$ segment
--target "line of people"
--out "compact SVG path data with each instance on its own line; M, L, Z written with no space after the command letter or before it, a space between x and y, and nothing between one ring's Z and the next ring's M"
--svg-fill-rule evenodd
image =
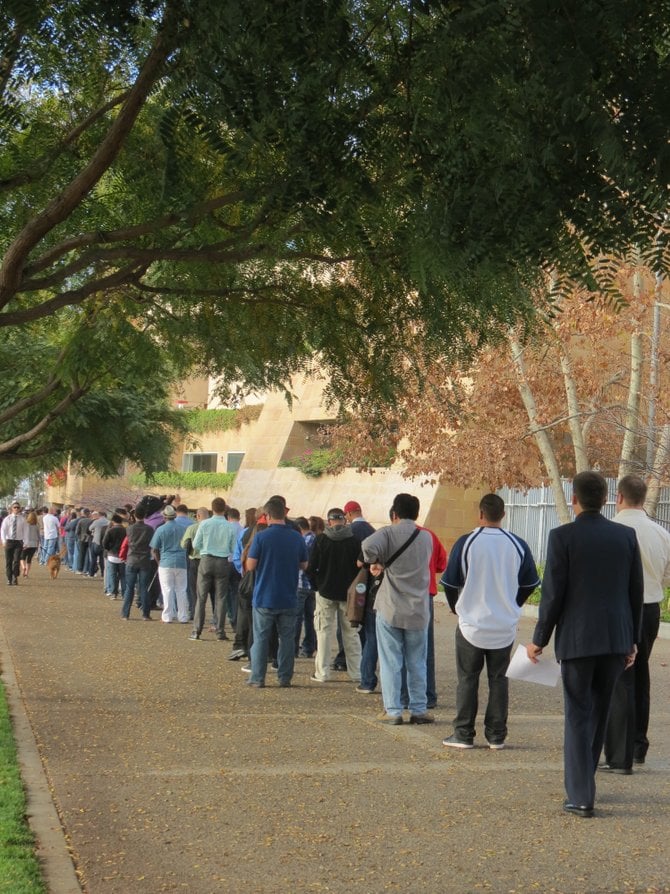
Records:
M457 683L453 733L443 740L444 747L465 750L474 748L480 677L485 666L489 685L483 733L491 751L504 749L508 733L509 683L506 675L523 605L541 581L526 541L504 529L505 503L493 492L480 500L478 526L456 540L448 557L435 533L416 524L421 506L415 495L397 494L389 511L390 524L374 531L355 500L329 510L325 521L316 516L291 519L284 497L273 495L261 508L247 510L243 526L238 512L218 497L191 516L177 498L145 498L136 506L117 509L108 521L105 512L73 511L54 539L51 522L43 524L44 554L49 555L64 538L67 561L76 573L102 574L110 598L123 594L121 618L128 621L134 600L146 621L157 606L165 623L191 624L190 640L203 639L208 603L212 606L211 630L218 640L227 640L226 620L235 634L229 661L244 660L250 688L265 688L270 664L281 688L291 687L297 657L314 658L313 684L324 685L333 680L333 669L344 669L360 694L372 695L381 683L384 723L400 726L408 710L410 724L430 724L438 699L435 680L434 605L439 574L451 612L458 616L455 640ZM561 664L565 701L565 811L580 816L593 816L596 770L631 775L633 763L644 764L649 744L649 658L658 630L664 587L670 585L670 534L643 512L647 485L635 475L619 481L615 523L602 516L608 485L598 472L583 472L573 482L575 521L551 531L537 626L526 654L535 662L555 632L555 653ZM25 549L30 518L24 519L16 501L0 529L6 554L8 582L14 584L16 556ZM363 610L353 618L350 610L356 583Z

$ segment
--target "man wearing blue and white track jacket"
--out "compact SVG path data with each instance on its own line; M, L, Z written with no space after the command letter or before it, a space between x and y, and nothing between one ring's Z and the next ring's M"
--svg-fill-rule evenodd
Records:
M506 674L523 604L540 582L530 547L522 539L503 529L504 501L493 493L484 495L479 504L479 526L456 541L450 553L448 565L442 579L449 607L460 618L456 631L457 701L453 735L442 741L446 747L473 748L478 700L479 677L486 661L489 688L489 697L485 717L485 736L491 749L500 750L504 745L507 733L508 699L508 681Z

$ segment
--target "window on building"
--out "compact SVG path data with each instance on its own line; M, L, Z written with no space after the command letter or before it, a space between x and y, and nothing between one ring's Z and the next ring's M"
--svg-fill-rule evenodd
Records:
M182 471L187 472L216 472L217 468L218 453L185 453L182 459Z
M230 473L238 471L240 467L245 454L242 452L227 452L226 471Z

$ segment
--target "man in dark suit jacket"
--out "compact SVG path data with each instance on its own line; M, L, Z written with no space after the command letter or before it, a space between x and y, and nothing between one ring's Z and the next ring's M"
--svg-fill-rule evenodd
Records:
M566 800L563 807L569 814L592 817L595 795L595 773L603 744L611 697L618 677L634 661L639 636L643 597L643 576L640 552L634 531L605 519L600 512L607 499L607 483L598 472L582 472L574 477L572 503L577 520L550 531L538 622L527 650L530 659L535 662L555 631L555 656L561 663L565 710L564 757Z

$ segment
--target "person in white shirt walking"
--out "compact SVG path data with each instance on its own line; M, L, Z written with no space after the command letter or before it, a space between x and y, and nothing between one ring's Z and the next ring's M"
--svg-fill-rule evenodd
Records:
M0 539L5 550L7 585L18 585L18 580L20 568L20 560L26 528L25 520L21 514L19 501L14 501L11 505L9 515L4 519L0 528Z
M43 533L44 541L42 554L40 558L40 564L44 565L50 556L58 552L58 546L60 530L58 517L55 509L52 505L43 516Z
M620 480L617 490L615 522L634 528L636 532L642 560L644 583L644 600L640 641L634 664L620 676L615 688L610 711L604 747L605 763L599 766L600 771L631 775L633 763L644 765L649 746L648 733L650 710L650 684L649 661L654 642L658 634L660 621L660 605L664 598L664 587L670 586L670 533L649 517L644 509L647 486L642 478L629 474Z

